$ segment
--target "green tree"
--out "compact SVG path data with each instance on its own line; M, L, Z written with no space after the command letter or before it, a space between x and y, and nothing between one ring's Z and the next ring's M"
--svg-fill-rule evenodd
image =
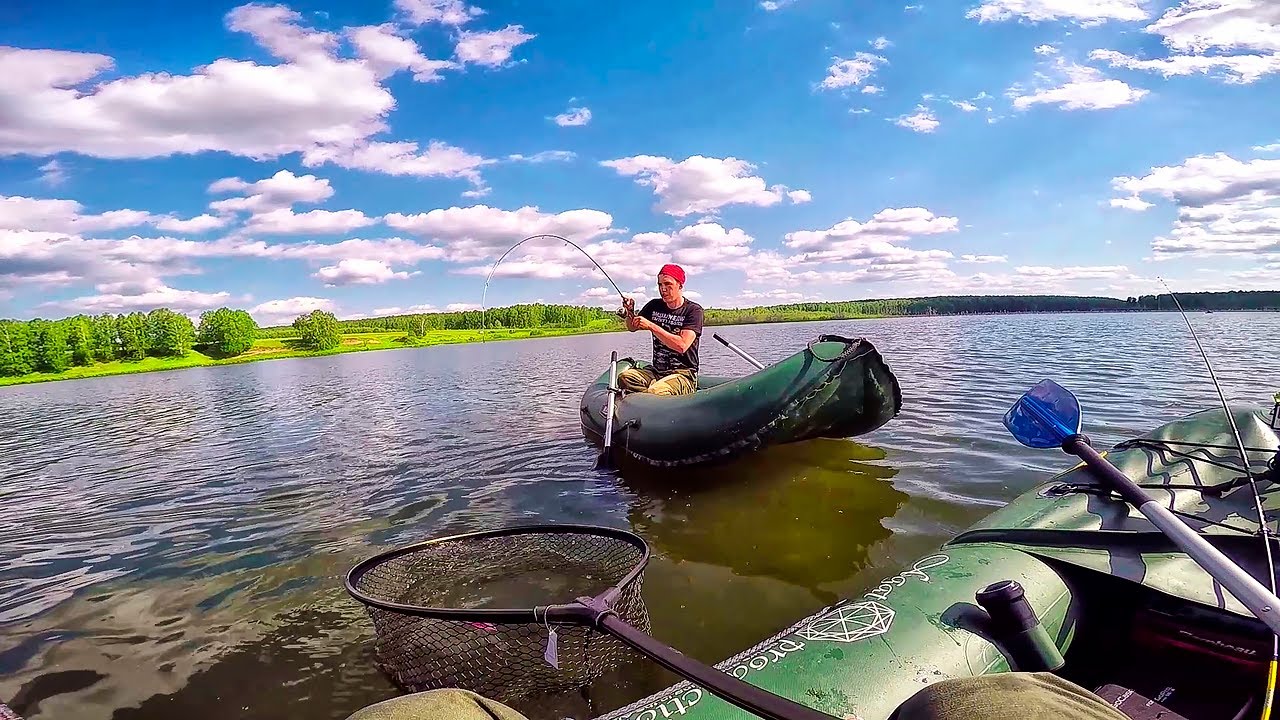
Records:
M61 323L35 319L32 323L35 368L44 372L56 373L64 371L70 367L70 360L68 352L66 327Z
M120 359L131 361L140 361L145 358L148 350L147 327L147 318L142 312L135 312L128 315L121 315L116 320L118 355Z
M341 341L341 335L339 323L334 315L317 309L308 314L299 316L293 323L293 327L298 333L300 344L305 348L318 351L331 349L337 347Z
M93 362L93 334L89 319L83 316L77 316L69 319L68 342L71 348L73 365L86 366Z
M117 322L116 317L108 313L104 313L92 319L92 351L94 359L100 362L108 362L116 359L118 350Z
M186 355L194 344L195 336L195 329L189 318L166 308L160 308L150 312L146 317L146 330L148 350L151 354L164 357L181 357Z
M32 373L35 368L35 361L31 338L30 326L27 322L13 321L0 321L0 376L17 376Z
M233 356L241 354L251 348L258 335L259 329L256 323L248 313L242 310L234 310L225 307L210 311L202 314L197 335L198 343L210 351L225 356Z

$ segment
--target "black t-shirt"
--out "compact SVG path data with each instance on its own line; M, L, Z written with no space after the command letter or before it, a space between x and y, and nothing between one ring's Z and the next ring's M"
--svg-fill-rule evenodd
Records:
M672 334L679 335L683 329L692 329L695 333L695 339L685 353L677 353L665 345L654 335L653 340L653 363L655 372L661 375L668 374L678 369L687 369L698 372L698 350L700 338L703 329L704 313L703 308L697 303L686 298L680 307L673 309L669 308L663 300L657 298L648 302L641 310L639 314Z

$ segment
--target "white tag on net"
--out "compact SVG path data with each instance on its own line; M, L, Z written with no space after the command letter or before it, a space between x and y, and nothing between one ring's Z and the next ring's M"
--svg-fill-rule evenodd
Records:
M558 645L558 637L554 628L549 628L546 650L544 654L544 660L555 669L558 669Z

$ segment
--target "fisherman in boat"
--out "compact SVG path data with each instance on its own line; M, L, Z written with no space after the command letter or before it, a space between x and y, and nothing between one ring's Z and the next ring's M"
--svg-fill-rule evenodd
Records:
M698 303L684 297L683 290L686 278L684 270L676 264L665 264L658 273L659 299L652 299L636 314L633 299L625 297L623 305L625 322L629 331L646 330L653 334L653 361L650 367L625 369L617 378L619 386L624 392L645 392L653 394L675 396L695 393L697 387L699 338L703 330L704 310Z

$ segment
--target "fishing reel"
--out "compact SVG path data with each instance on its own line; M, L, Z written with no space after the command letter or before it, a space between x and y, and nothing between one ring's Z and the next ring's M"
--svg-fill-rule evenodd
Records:
M615 314L622 319L626 319L635 315L634 303L634 299L624 296L622 307L615 311Z

